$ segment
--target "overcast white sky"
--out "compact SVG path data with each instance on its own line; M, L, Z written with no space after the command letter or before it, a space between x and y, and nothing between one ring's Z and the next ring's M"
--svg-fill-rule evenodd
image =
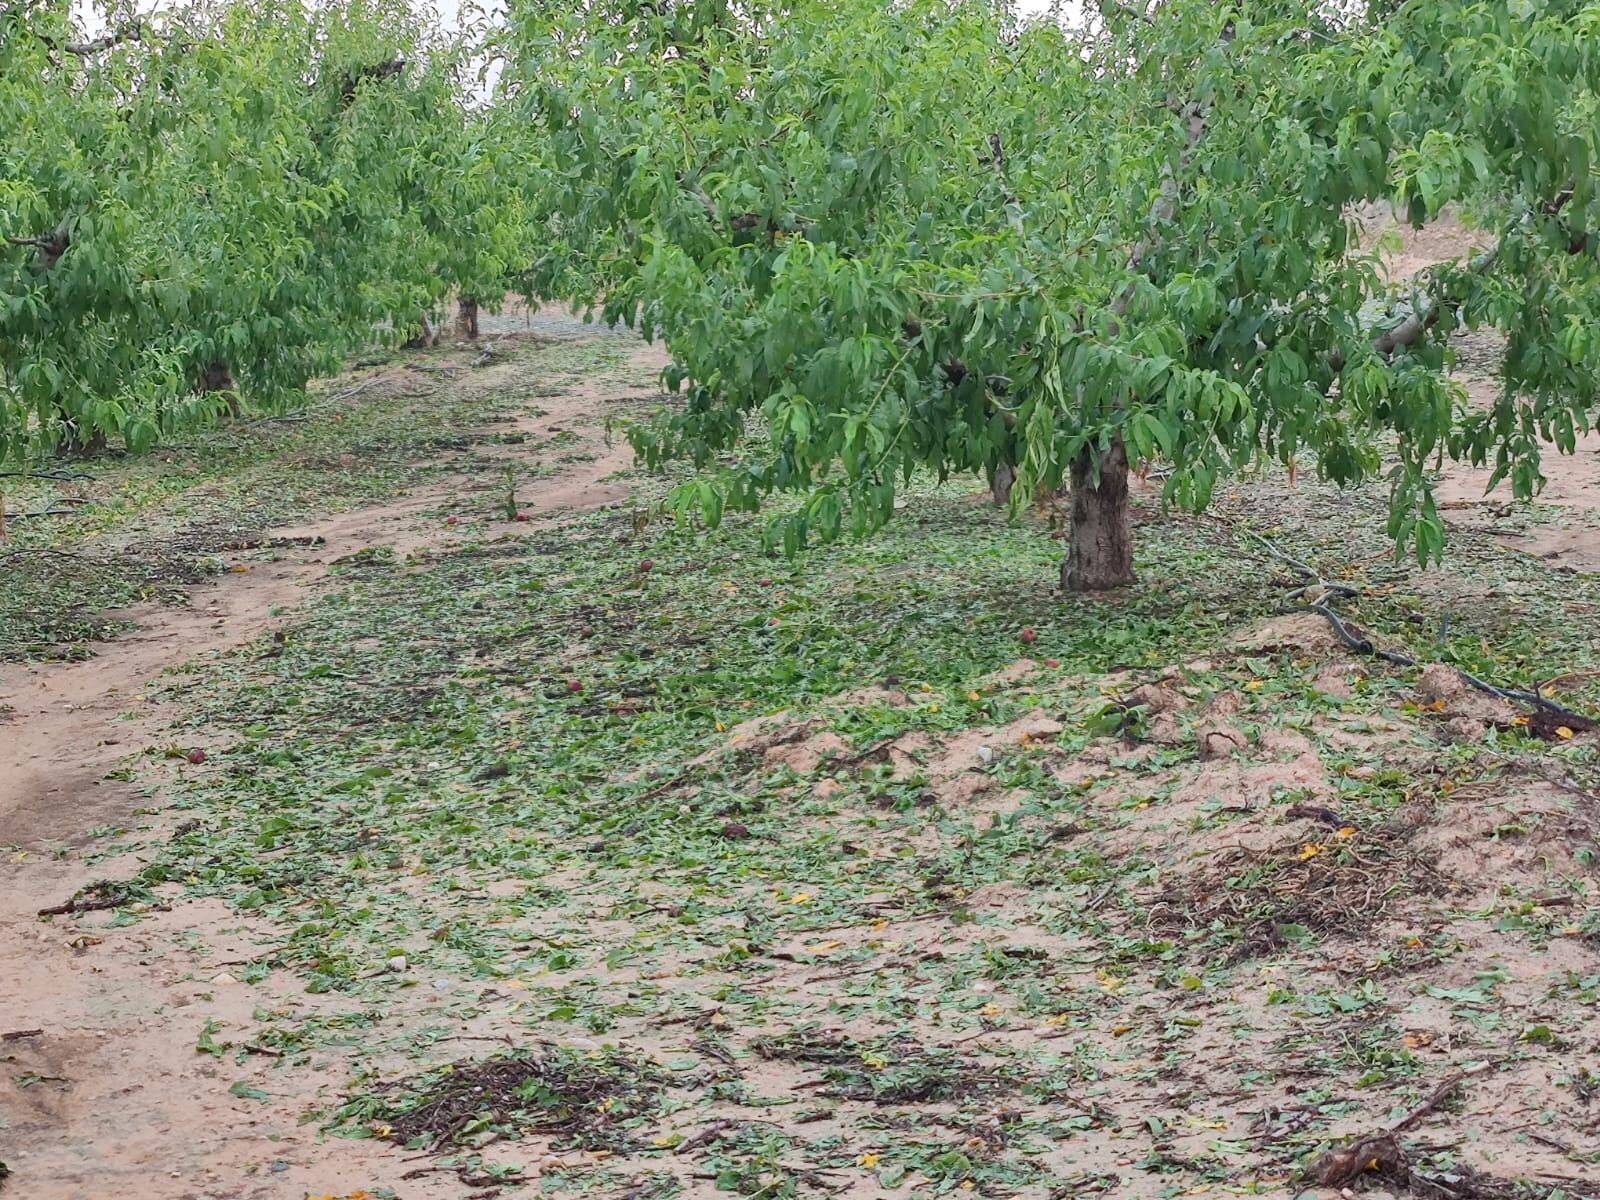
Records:
M495 0L434 0L432 4L419 4L419 11L428 11L430 17L437 20L443 30L452 31L458 27L462 12L500 11L503 6ZM74 11L91 35L103 29L104 21L93 0L73 0ZM1017 0L1018 11L1025 15L1040 14L1049 8L1051 0ZM139 0L136 7L144 13L160 8L160 0ZM1077 0L1062 4L1070 19L1081 9Z

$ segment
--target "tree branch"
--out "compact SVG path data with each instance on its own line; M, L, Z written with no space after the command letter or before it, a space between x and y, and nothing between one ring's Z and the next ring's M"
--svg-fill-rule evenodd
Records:
M1163 166L1160 185L1146 222L1146 231L1130 252L1128 271L1137 274L1142 272L1145 259L1155 247L1160 231L1176 219L1181 193L1178 172L1187 168L1196 147L1204 136L1210 114L1211 102L1190 100L1178 112L1184 122L1185 141L1176 168L1170 163ZM1115 327L1125 314L1135 292L1135 281L1130 280L1111 305ZM1236 26L1230 17L1218 36L1218 46L1224 49L1232 45L1236 35Z
M979 158L980 163L986 163L992 167L1001 190L1009 224L1016 233L1021 234L1023 230L1023 222L1016 195L1011 190L1006 173L1006 160L1001 136L999 132L991 132L987 138L990 154Z
M69 53L82 57L91 55L109 49L126 42L138 42L142 40L144 30L140 21L120 26L111 32L89 41L76 43L70 42L61 44L61 49Z
M1435 295L1422 310L1412 313L1399 323L1372 339L1371 346L1375 353L1387 360L1398 350L1413 345L1436 324L1445 310L1459 307L1460 301L1449 297ZM1494 247L1473 257L1468 264L1468 271L1473 274L1483 274L1499 257L1499 247ZM1335 373L1341 371L1345 363L1342 352L1336 349L1329 355L1329 365Z
M44 268L52 267L66 251L71 243L70 236L63 227L49 234L28 237L8 236L4 240L9 245L35 248L39 252Z
M347 72L342 80L340 90L340 105L345 106L352 102L361 83L367 80L382 80L401 74L408 64L404 59L398 57L383 62L358 68L352 72Z
M1444 296L1434 296L1424 308L1411 314L1398 324L1374 338L1371 344L1374 351L1386 360L1397 350L1412 345L1436 324L1445 309L1459 307L1460 301ZM1471 257L1466 268L1470 274L1484 274L1500 257L1500 246L1496 246ZM1539 206L1539 213L1548 218L1556 218L1573 198L1573 190L1569 188L1561 191L1551 200ZM1563 225L1561 229L1568 237L1567 253L1575 255L1586 251L1589 236L1587 232L1574 233ZM1340 352L1336 350L1330 355L1330 364L1335 372L1341 370L1345 360ZM1521 223L1526 225L1530 218L1524 215Z

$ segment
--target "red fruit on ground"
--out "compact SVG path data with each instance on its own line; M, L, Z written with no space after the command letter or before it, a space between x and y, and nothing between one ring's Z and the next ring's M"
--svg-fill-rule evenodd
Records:
M1060 661L1056 659L1052 658L1046 660L1046 665L1051 668L1058 668L1060 665Z
M188 754L187 758L188 762L194 765L199 765L205 763L208 757L205 751L198 749L194 749Z
M525 522L529 520L528 516L525 512L519 511L515 515L514 520L518 522Z
M569 680L567 684L568 691L575 694L582 691L582 683L576 680Z
M780 624L780 619L777 617L770 617L768 623L769 626L776 626Z
M1032 643L1036 638L1036 632L1032 627L1026 627L1021 632L1021 640L1026 643Z
M771 586L772 582L771 578L764 578L759 581L761 586Z
M647 572L653 569L654 564L652 559L645 559L640 562L639 569L642 572Z
M458 517L453 515L445 518L445 524L449 526L455 526L458 522Z

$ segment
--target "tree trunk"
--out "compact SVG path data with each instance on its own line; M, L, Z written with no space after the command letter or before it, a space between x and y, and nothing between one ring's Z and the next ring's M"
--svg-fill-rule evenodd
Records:
M211 362L202 372L200 387L202 392L211 393L236 390L236 385L229 366L225 361L219 359Z
M1015 479L1016 471L1013 465L1006 463L996 468L991 485L991 492L994 505L998 507L1008 506Z
M55 406L55 424L62 429L64 436L54 447L56 457L69 460L83 460L99 458L105 455L108 449L108 439L103 431L87 431L80 420L58 401Z
M1099 482L1095 482L1094 461L1089 451L1084 451L1071 465L1071 524L1068 556L1062 566L1062 587L1069 592L1102 591L1133 583L1134 579L1128 481L1129 469L1125 449L1119 437L1099 459Z
M230 367L225 361L219 359L213 361L203 370L200 381L200 391L205 394L223 393L228 413L231 418L236 419L240 416L237 386Z
M88 460L102 457L108 452L108 440L105 432L97 430L86 435L80 428L74 426L67 440L57 448L57 456L71 460Z
M457 328L462 337L476 341L480 335L479 322L479 304L475 298L463 296L458 301Z
M414 350L431 348L438 343L438 335L425 314L420 319L420 333L405 342L402 348Z

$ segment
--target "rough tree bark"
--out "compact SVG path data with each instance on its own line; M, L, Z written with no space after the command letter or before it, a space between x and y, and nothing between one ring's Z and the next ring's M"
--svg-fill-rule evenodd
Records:
M38 254L32 270L35 275L40 274L54 267L70 246L71 238L65 226L49 234L33 237L8 236L5 240L8 245L16 246L33 247Z
M1071 467L1071 523L1068 554L1062 566L1062 587L1069 592L1104 591L1134 582L1131 517L1129 503L1129 466L1124 446L1119 437L1100 458L1097 482L1093 455L1086 450L1075 459Z
M1071 523L1068 554L1061 571L1063 589L1075 592L1107 590L1130 584L1135 580L1132 557L1132 530L1128 488L1129 466L1123 441L1118 436L1099 460L1097 482L1095 460L1086 450L1071 464ZM1133 273L1145 273L1145 264L1166 228L1176 220L1183 197L1180 173L1205 133L1212 101L1195 99L1183 106L1184 142L1177 170L1170 163L1162 169L1160 187L1146 220L1146 228L1129 255L1128 270ZM1110 304L1111 330L1115 336L1135 294L1135 285L1131 279ZM1231 45L1237 32L1231 17L1218 35L1221 46Z
M200 390L205 393L227 392L236 391L236 383L227 362L219 359L211 362L202 372L200 382Z
M480 335L479 322L479 304L475 298L463 296L458 301L457 328L460 335L471 340L477 340Z
M1006 507L1009 503L1015 480L1016 470L1014 466L1008 463L1003 463L996 468L991 484L992 503L998 507Z

